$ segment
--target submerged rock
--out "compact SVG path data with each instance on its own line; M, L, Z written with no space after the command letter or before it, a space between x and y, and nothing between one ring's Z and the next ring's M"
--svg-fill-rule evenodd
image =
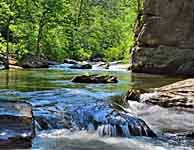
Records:
M81 83L117 83L118 81L117 77L112 76L108 75L98 75L94 74L96 75L85 75L75 76L72 80L72 82Z
M186 137L194 139L194 132L190 132L192 133L188 133L187 132Z
M61 115L57 115L52 113L49 114L49 111L48 114L43 115L39 115L35 116L36 123L36 127L40 130L56 129L68 129L72 128L71 119L72 118L67 117L66 119L63 115L59 116Z
M32 143L32 139L35 137L34 123L32 111L32 106L29 104L24 102L8 101L1 101L0 104L0 149L21 148L30 148Z

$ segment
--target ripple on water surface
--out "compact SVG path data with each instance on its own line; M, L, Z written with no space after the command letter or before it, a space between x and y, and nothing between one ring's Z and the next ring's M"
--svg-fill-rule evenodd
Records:
M43 132L40 134L38 136L34 141L33 148L31 149L36 150L54 150L52 149L59 150L101 150L99 149L106 150L191 150L193 149L186 146L178 146L171 144L165 142L161 140L154 140L150 138L135 137L129 138L117 138L103 137L99 137L95 134L89 134L84 131L76 132L71 132L68 130L54 130L47 132Z
M61 68L53 68L51 69L21 70L1 71L0 76L0 99L26 100L32 103L34 107L38 108L41 112L43 108L48 108L55 105L58 111L64 111L67 105L70 107L77 106L87 106L91 104L95 104L98 102L107 102L108 97L118 95L120 95L126 91L131 87L140 88L158 87L181 79L163 76L157 76L142 74L132 74L126 71L115 71L87 70L88 73L106 73L118 76L119 80L120 80L118 84L107 84L109 85L101 84L75 84L70 81L74 75L85 74L85 72L78 70L68 70ZM109 150L126 150L130 149L145 150L184 150L191 150L188 147L169 143L161 140L155 140L147 138L131 138L127 139L123 138L101 138L93 134L89 134L84 132L72 132L65 130L51 130L47 132L41 132L38 137L34 140L33 149L48 150L58 149L73 150L97 150L102 149ZM143 118L155 131L159 132L169 130L179 129L184 130L193 129L191 118L194 116L183 113L177 113L172 110L167 111L161 108L150 107L146 106L132 105L134 115ZM185 127L183 128L178 127L180 124ZM186 116L184 121L183 116ZM165 129L167 125L169 128Z

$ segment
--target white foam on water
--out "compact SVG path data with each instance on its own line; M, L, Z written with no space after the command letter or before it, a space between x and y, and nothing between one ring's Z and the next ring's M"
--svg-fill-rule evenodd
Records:
M119 138L107 137L100 137L96 134L91 134L85 131L80 131L72 132L69 130L61 129L63 130L54 130L40 133L36 139L34 141L34 146L31 150L54 150L52 149L59 150L102 150L100 149L107 150L192 150L192 148L181 146L174 146L156 139L147 138L143 137Z
M194 131L194 118L194 113L183 111L172 108L169 109L160 107L161 106L154 105L150 105L133 101L129 101L129 107L125 110L127 110L128 108L129 112L133 112L134 115L144 120L153 131L165 133L166 132L170 133L179 132L177 133L185 132Z

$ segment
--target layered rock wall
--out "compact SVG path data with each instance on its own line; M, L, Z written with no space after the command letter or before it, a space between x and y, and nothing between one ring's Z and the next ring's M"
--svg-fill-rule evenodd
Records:
M143 24L139 33L136 39L136 45L133 50L132 55L132 65L131 67L132 71L137 72L158 73L177 74L194 75L194 0L145 0L144 5L143 20Z

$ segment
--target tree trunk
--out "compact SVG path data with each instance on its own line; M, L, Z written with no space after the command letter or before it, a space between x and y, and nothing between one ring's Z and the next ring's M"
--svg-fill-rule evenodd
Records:
M9 69L9 48L10 34L9 28L10 24L10 20L9 18L7 25L7 30L6 28L7 32L6 30L7 34L6 45L6 61L4 63L5 69Z
M39 57L40 57L40 44L41 40L42 28L43 27L39 26L38 36L37 37L36 50L36 56Z
M80 26L80 22L82 11L83 4L83 0L80 0L79 12L78 15L77 20L76 27L79 27Z
M42 32L45 25L44 20L45 22L45 16L47 12L47 10L45 10L42 14L39 24L39 28L38 33L36 45L36 56L39 57L40 57L40 52L41 54L40 49L40 44L42 37Z
M77 52L75 52L75 47L76 43L75 42L76 32L77 34L78 29L80 26L80 22L82 11L83 4L83 0L80 0L79 6L79 10L78 14L75 19L74 24L74 26L72 34L71 47L70 45L71 49L71 57L74 57L75 56Z

